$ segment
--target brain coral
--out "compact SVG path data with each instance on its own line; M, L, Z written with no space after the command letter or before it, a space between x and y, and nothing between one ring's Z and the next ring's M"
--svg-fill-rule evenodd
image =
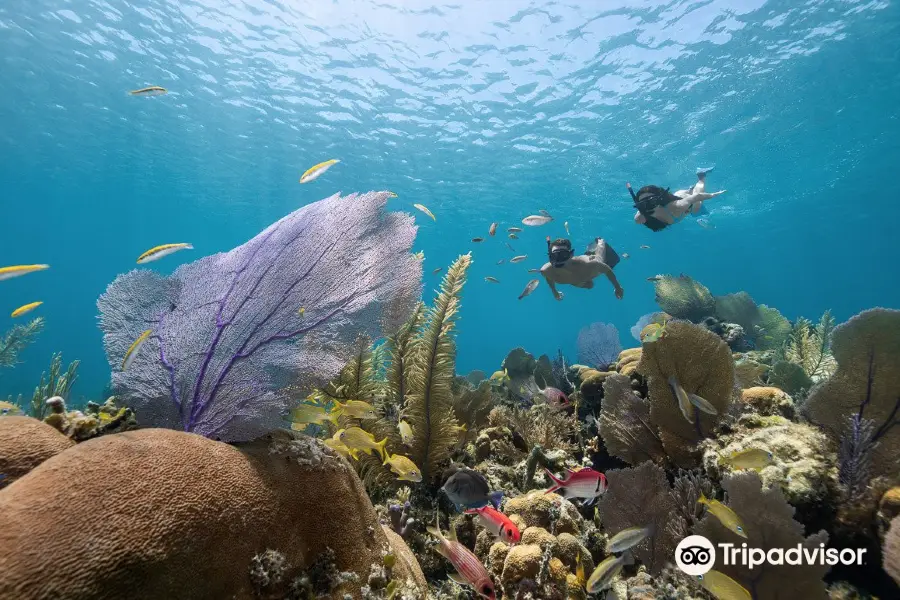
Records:
M397 537L388 540L358 477L347 463L310 438L296 440L269 438L238 448L191 434L162 429L146 429L92 439L48 460L0 494L0 597L24 600L36 598L111 598L248 599L254 597L250 574L253 557L270 549L284 555L287 583L331 548L337 569L358 574L359 582L346 584L316 597L343 598L346 592L358 597L359 587L385 551L408 558ZM401 580L410 578L425 586L421 570L400 560L393 570Z
M23 476L49 458L73 446L74 442L51 426L32 417L16 416L0 417L0 472L6 476L0 486L8 484Z

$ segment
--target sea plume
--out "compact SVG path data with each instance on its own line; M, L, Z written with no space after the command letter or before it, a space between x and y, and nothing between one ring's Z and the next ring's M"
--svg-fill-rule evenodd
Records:
M136 411L144 425L175 428L227 441L250 440L277 426L290 400L284 386L297 380L320 385L336 374L349 358L346 353L361 332L379 338L382 326L393 329L399 317L405 318L421 291L421 261L409 253L416 231L411 216L384 211L389 193L369 193L361 195L333 196L293 212L238 248L184 265L167 278L143 269L118 276L98 301L105 347L117 393ZM118 370L129 345L147 328L153 333L126 372Z

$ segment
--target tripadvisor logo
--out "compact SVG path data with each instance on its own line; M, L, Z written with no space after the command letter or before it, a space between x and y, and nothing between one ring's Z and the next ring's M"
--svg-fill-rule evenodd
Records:
M866 549L846 549L826 548L823 543L816 547L806 547L801 544L788 548L774 548L767 550L750 547L744 542L740 546L730 543L719 543L716 548L706 537L694 535L682 539L675 551L675 560L678 567L688 575L697 576L705 574L716 566L744 566L751 570L762 565L823 565L834 566L838 564L847 565L862 565Z

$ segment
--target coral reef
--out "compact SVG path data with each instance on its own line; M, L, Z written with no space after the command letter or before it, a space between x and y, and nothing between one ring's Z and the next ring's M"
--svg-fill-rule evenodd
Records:
M796 411L793 399L785 392L777 387L765 386L758 386L743 389L741 393L741 401L747 408L760 415L767 416L780 415L789 419L794 417Z
M25 416L7 416L0 419L0 471L5 477L0 480L0 488L20 478L45 461L71 447L75 443L52 427L34 418Z
M698 323L706 317L714 314L716 303L709 290L700 283L685 275L674 277L666 275L658 278L655 283L656 302L664 312L677 319L683 319Z
M602 371L606 369L617 357L622 349L617 328L613 325L600 322L596 322L582 328L579 332L577 342L579 363L587 365Z
M836 444L846 433L846 418L853 414L872 422L874 429L870 443L872 475L896 475L898 449L900 445L900 427L896 427L900 405L900 310L877 308L862 312L834 329L832 347L837 369L829 379L817 385L810 393L804 408L810 420L823 428Z
M811 322L803 318L798 319L792 329L785 352L785 358L792 363L800 366L806 376L814 383L829 378L834 372L837 365L831 351L831 346L835 325L830 312L826 311L822 316L818 324L814 328Z
M148 424L188 431L228 441L246 441L277 427L291 399L283 390L289 377L298 373L309 381L308 390L334 376L347 359L345 352L361 331L378 338L382 327L391 332L406 319L421 290L421 261L409 252L416 230L411 216L385 212L388 192L333 197L299 208L238 248L181 266L169 278L141 269L117 277L98 301L105 347L117 393ZM148 327L152 334L127 370L119 370L126 351Z
M133 412L129 407L117 407L115 397L111 397L102 405L89 401L85 412L77 410L68 410L63 397L55 396L46 400L45 405L50 409L50 413L44 418L44 422L50 425L74 441L80 442L102 435L137 429L137 423Z
M635 465L647 460L662 462L666 460L666 454L656 429L650 419L650 402L632 390L630 379L621 374L613 374L605 379L603 386L604 390L604 403L599 419L599 431L608 452L631 464Z
M637 467L611 470L606 473L609 489L598 502L598 514L607 534L611 536L627 528L652 526L655 532L632 549L633 554L654 574L660 573L667 562L671 562L676 545L687 533L687 523L677 510L676 502L663 469L648 460Z
M327 573L348 572L342 584L327 593L315 592L315 597L343 598L347 593L358 594L374 563L380 563L384 552L409 557L400 537L386 535L359 479L345 461L313 439L279 434L237 448L192 434L162 429L147 429L101 437L73 447L49 459L0 493L0 560L4 565L1 585L14 598L50 597L64 590L68 598L107 597L152 598L251 598L260 582L275 582L272 567L283 563L282 585L288 585L327 557ZM396 561L395 578L416 581L424 595L424 577L404 561ZM103 527L72 527L88 514L104 515ZM268 550L279 552L283 560L255 559Z
M805 538L803 525L793 519L794 509L788 504L779 488L764 489L759 476L753 472L744 472L725 479L722 485L728 496L727 506L738 515L742 521L747 539L743 540L727 529L710 513L697 525L694 533L707 537L713 544L728 543L739 545L746 540L748 547L764 550L794 548L799 544L808 549L817 548L829 540L824 530ZM828 565L810 564L787 564L775 565L767 563L750 568L740 564L721 564L717 561L716 568L742 585L758 600L776 600L782 598L824 599L827 595L822 579L829 569Z
M771 454L770 463L759 471L759 476L765 488L778 488L791 505L797 510L803 522L823 522L834 516L826 513L833 509L838 499L837 470L837 457L828 439L819 429L803 423L795 423L779 416L762 418L753 412L739 420L734 431L707 442L703 460L705 471L713 480L722 481L735 469L728 464L728 457L745 450L758 449Z
M0 367L12 367L18 363L18 355L25 347L32 343L35 337L42 331L44 324L44 320L41 316L23 325L16 325L0 338Z
M650 408L650 421L657 428L659 437L670 460L677 466L688 468L696 465L699 458L697 444L711 435L735 394L734 362L728 346L719 338L702 327L682 321L670 321L666 326L666 335L652 343L645 342L637 371L647 377ZM705 413L693 406L693 424L682 415L669 378L675 378L685 391L701 396L718 411L715 415Z

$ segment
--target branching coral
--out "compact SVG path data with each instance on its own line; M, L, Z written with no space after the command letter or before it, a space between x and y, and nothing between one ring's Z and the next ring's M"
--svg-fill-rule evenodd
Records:
M744 542L751 548L758 548L767 552L772 549L788 550L800 544L805 548L822 552L820 545L828 541L828 535L823 531L805 538L803 525L793 519L794 509L787 503L779 488L763 490L759 476L753 472L743 472L724 480L723 486L728 495L727 506L741 518L747 538L743 540L727 529L713 516L708 514L696 527L694 533L707 537L713 544L728 543L739 547ZM716 569L724 573L745 587L755 600L776 600L784 598L825 599L826 593L822 578L829 569L828 565L812 564L773 564L766 562L751 569L739 562L726 564L717 560Z
M428 311L421 337L415 344L408 385L408 399L404 414L415 433L410 458L420 467L424 481L428 482L437 475L439 466L450 457L450 450L457 440L457 423L453 413L451 383L454 376L455 346L452 335L467 270L471 263L471 255L461 255L449 268L434 304Z
M599 431L608 452L633 465L649 460L656 462L665 462L666 455L656 429L650 420L650 402L640 396L631 389L631 380L620 373L607 376L603 384L604 394L603 404L599 419Z
M598 502L598 513L606 531L611 536L627 528L651 526L655 533L633 548L634 556L643 562L654 575L660 573L667 562L671 561L678 541L684 536L686 526L684 519L679 512L664 470L650 461L646 461L638 467L606 471L609 488Z
M836 443L844 436L847 416L854 414L873 423L874 431L871 436L872 452L872 476L896 474L898 450L900 443L900 415L900 311L880 308L874 308L861 313L834 329L832 348L837 364L837 369L831 378L813 388L804 407L811 421L821 426Z
M579 363L587 365L600 370L606 370L609 364L615 361L622 348L617 328L613 325L600 322L596 322L582 328L579 332L577 342Z
M341 197L337 195L303 207L282 219L240 247L180 267L170 278L140 269L118 277L98 301L108 361L115 370L112 380L121 397L149 425L179 429L229 441L250 440L276 427L291 398L282 389L299 374L309 380L308 390L335 375L349 357L344 354L361 331L379 338L382 324L389 331L403 322L421 290L421 261L409 252L416 230L410 215L385 212L388 192ZM153 333L126 372L118 370L128 347L148 328Z
M42 331L44 324L44 320L41 316L24 325L16 325L5 334L0 340L0 367L11 367L18 363L18 356L21 351L32 342L37 335Z
M670 321L666 327L666 334L658 341L645 343L637 370L648 378L648 391L650 406L650 421L657 427L663 447L674 464L688 469L698 463L697 444L712 433L736 393L734 367L731 353L724 341L702 327L682 321ZM718 411L715 415L705 413L693 406L693 424L682 415L669 378L675 378L685 391L702 397Z
M791 362L800 366L808 377L814 381L826 379L832 375L837 366L831 351L831 343L835 325L834 320L829 311L826 311L815 328L808 319L800 318L793 326L785 352L785 358Z
M700 283L685 275L675 277L666 275L658 278L655 283L656 301L663 311L677 319L683 319L698 322L715 313L715 301L709 290Z

